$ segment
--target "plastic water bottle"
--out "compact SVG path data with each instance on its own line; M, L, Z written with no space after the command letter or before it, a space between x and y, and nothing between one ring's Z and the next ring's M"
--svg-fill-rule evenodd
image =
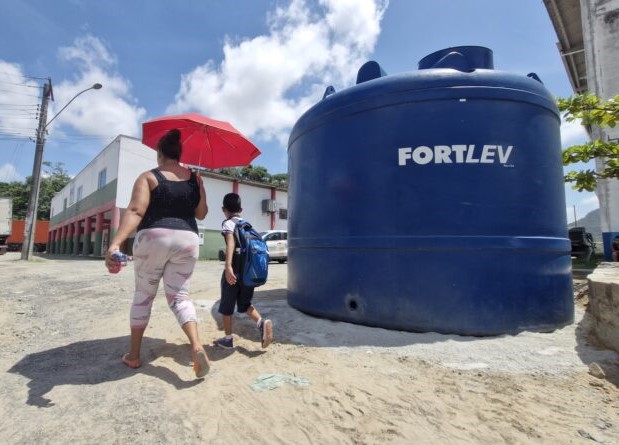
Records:
M123 267L127 265L127 261L128 261L127 255L119 251L115 251L112 255L112 257L114 261L114 265L109 268L109 272L113 274L119 273L122 268Z

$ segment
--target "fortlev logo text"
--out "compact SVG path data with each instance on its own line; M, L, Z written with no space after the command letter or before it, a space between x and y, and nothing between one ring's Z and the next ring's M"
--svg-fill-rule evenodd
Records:
M431 163L438 164L490 164L497 163L506 165L512 152L513 146L504 147L500 145L483 145L480 150L475 144L470 145L437 145L433 147L427 146L408 147L398 148L398 162L400 166L404 166L411 162L419 165L423 165Z

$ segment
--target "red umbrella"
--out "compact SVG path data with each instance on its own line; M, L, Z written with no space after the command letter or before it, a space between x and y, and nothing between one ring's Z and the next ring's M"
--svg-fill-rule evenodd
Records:
M182 153L180 161L186 164L212 169L225 167L246 166L261 153L259 149L228 122L214 120L195 113L174 116L166 116L153 119L142 124L143 135L142 143L156 150L159 139L172 129L179 129L181 133Z

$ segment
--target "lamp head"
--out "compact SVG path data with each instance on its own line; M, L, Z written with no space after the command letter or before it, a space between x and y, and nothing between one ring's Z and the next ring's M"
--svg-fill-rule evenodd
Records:
M98 83L96 83L91 87L96 90L97 90L102 88L102 84Z

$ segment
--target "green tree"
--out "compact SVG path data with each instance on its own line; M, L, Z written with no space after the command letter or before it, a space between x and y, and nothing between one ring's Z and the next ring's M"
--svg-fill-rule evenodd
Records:
M64 163L59 163L43 162L44 169L40 184L38 210L37 219L50 220L51 201L54 195L64 188L71 179L64 167ZM7 196L12 198L13 204L13 219L25 219L32 186L32 177L28 176L24 183L15 181L8 183L0 183L0 196Z
M584 144L571 146L563 151L563 165L569 165L581 162L587 162L598 157L605 157L605 168L600 171L589 169L568 172L565 176L565 182L573 183L572 188L579 191L595 191L598 179L612 178L619 179L619 143L608 141L594 140ZM579 118L586 127L594 126L614 128L619 118L619 96L604 102L594 95L588 94L583 94L564 99L558 99L557 103L560 111L564 113L565 118L569 123Z
M51 201L54 195L60 191L69 183L71 179L64 167L64 163L59 163L43 162L44 167L44 174L41 179L39 195L38 215L37 219L48 220L50 219L51 207Z
M250 165L245 167L241 171L241 177L244 179L258 182L269 183L271 178L271 177L266 168L261 166L252 166Z
M29 198L29 189L24 182L13 181L8 183L4 182L0 182L0 196L12 198L13 208L13 219L25 219L26 211Z
M255 167L250 165L245 167L240 167L224 168L213 170L214 172L226 175L238 179L242 179L271 184L277 187L287 187L288 183L288 175L284 173L271 175L265 167L257 166Z
M281 173L279 174L273 174L271 177L271 183L276 186L281 187L287 187L288 183L288 174Z
M236 167L233 167L229 168L223 168L215 170L216 173L219 173L227 175L236 178L241 178L241 168Z

